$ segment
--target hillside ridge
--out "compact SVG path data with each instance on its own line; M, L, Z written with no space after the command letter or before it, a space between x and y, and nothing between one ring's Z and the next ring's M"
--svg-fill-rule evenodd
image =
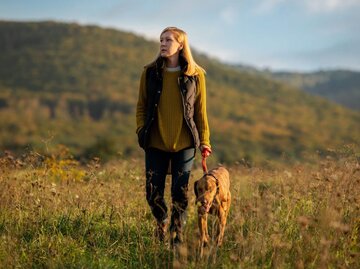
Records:
M141 157L142 152L137 145L135 130L135 108L137 99L139 78L144 65L155 57L159 45L137 35L113 29L106 29L96 26L82 26L75 24L51 22L0 22L0 48L5 52L0 55L0 127L3 131L0 136L0 148L20 151L30 147L40 151L51 151L51 147L61 144L66 145L76 156L89 158L97 155L106 160L121 155L129 157ZM244 160L251 162L266 162L278 160L292 161L307 158L307 153L318 150L325 151L329 148L359 141L359 113L338 106L319 97L315 97L281 82L232 68L202 54L194 53L195 60L207 70L208 111L211 130L211 139L214 152L213 161L226 163Z

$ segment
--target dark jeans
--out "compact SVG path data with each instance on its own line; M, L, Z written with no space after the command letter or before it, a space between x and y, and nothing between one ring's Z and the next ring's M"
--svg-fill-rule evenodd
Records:
M182 225L185 220L185 213L188 203L188 185L190 174L194 160L195 154L195 149L191 148L185 149L178 152L165 152L154 148L146 149L145 157L146 167L146 198L154 216L158 222L164 222L167 218L167 207L164 198L165 181L170 161L171 163L171 169L172 181L171 186L172 208L170 231L181 232Z

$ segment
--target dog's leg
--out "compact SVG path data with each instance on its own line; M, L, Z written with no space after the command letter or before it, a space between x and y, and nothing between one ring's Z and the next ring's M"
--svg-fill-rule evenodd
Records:
M208 243L208 239L207 222L207 214L200 215L199 213L198 218L198 223L200 234L199 251L200 249L200 258L202 258L203 254L203 250L204 246Z
M217 235L217 246L221 246L223 240L226 223L227 215L227 211L226 211L222 208L221 207L218 211L218 219L219 219Z

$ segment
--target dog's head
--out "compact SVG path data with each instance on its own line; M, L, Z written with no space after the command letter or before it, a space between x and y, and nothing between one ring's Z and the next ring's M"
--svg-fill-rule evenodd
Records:
M201 215L202 214L208 213L211 207L217 193L217 188L216 179L213 177L208 175L204 175L203 177L198 180L194 183L194 190L196 197L196 203L198 206L198 211Z

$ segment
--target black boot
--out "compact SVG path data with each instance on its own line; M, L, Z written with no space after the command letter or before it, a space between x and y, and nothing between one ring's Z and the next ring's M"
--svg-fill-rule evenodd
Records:
M158 222L157 222L155 230L155 235L159 240L160 242L164 242L164 241L166 235L167 229L167 221L165 220L166 221Z
M172 214L170 229L171 243L172 246L178 245L182 243L183 243L183 227L185 223L184 222L181 217L181 215L177 214L179 212L175 212L175 214Z

